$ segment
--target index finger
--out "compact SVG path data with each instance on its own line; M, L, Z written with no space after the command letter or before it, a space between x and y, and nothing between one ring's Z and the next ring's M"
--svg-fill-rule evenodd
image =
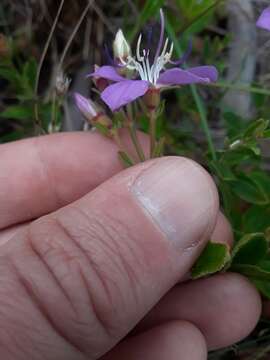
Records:
M57 134L28 139L0 145L0 229L36 218L55 210L79 198L122 169L117 155L118 149L113 141L96 133L73 132ZM148 138L141 134L140 139L145 145ZM128 138L124 136L127 144Z

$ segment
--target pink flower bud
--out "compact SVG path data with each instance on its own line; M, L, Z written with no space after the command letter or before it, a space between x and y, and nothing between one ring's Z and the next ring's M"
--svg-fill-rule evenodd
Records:
M86 98L78 93L75 93L74 96L76 104L78 108L82 114L89 122L98 115L98 110L96 106L92 100Z
M110 130L112 125L112 120L90 99L86 98L78 93L75 93L74 96L76 104L78 108L87 121L89 123L93 126L98 127L98 126L103 128L104 133L105 129Z

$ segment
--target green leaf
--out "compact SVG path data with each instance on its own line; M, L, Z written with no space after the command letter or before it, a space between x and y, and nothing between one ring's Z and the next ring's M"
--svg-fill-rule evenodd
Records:
M270 269L269 271L264 269L258 265L240 264L236 264L231 267L230 270L231 271L239 273L249 278L256 280L262 280L269 281L270 283Z
M229 164L221 162L215 161L211 161L209 165L210 165L211 169L213 169L217 176L224 181L230 181L235 180L237 179L232 170Z
M270 206L264 206L252 205L242 216L242 228L244 233L261 232L265 232L268 227L270 227Z
M248 127L244 133L243 137L245 138L250 137L254 138L252 137L259 138L264 137L264 133L267 128L268 128L269 124L269 120L262 119L258 119L258 120L252 122Z
M246 264L253 265L257 264L264 259L267 253L268 249L268 243L263 233L256 233L252 234L248 234L242 237L236 244L233 249L232 254L232 267L235 264Z
M19 105L15 105L9 107L2 112L0 113L0 117L8 119L16 119L20 120L25 119L29 120L33 118L33 109L25 106Z
M34 96L35 78L36 78L37 68L37 64L35 59L31 59L24 64L23 69L21 80L22 86L24 90L29 97Z
M222 153L223 157L223 163L227 162L231 166L237 166L244 163L245 162L249 161L249 162L254 159L255 160L256 159L256 155L253 150L248 147L242 145L237 148L232 150L226 151Z
M208 25L214 10L214 9L218 4L221 0L206 0L202 1L192 0L177 0L177 4L179 8L180 12L186 20L179 30L180 33L187 32L190 34L199 32ZM175 20L177 25L178 18L174 18L174 22Z
M270 177L266 172L260 171L254 171L250 173L249 173L248 177L266 194L267 194L268 198L270 198Z
M255 204L264 205L268 204L270 201L270 199L267 193L261 188L263 187L258 186L257 182L253 181L253 179L243 174L239 175L237 180L230 181L230 184L232 189L234 193L242 199L249 203Z
M29 84L32 89L34 89L36 77L37 71L37 64L36 59L33 58L26 62L23 68L23 75L26 81L28 81Z
M230 255L229 248L226 244L216 243L209 242L198 259L193 268L191 274L193 279L195 279L208 275L215 273L223 269L225 265L230 261Z
M238 115L232 112L225 112L223 115L223 119L224 117L228 137L232 140L236 139L241 136L246 126L246 121Z
M268 281L260 280L256 280L251 278L251 280L260 292L265 297L270 300L270 282Z
M17 84L19 80L19 77L17 72L18 71L13 68L9 67L10 68L4 67L0 67L0 77L1 77L11 82L13 82Z
M14 141L25 138L26 137L26 133L25 129L18 129L20 130L13 131L6 134L2 136L1 135L0 143L7 143L13 141Z

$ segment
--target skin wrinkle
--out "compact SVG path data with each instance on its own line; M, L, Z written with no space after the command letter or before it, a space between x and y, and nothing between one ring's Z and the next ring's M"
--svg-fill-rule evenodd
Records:
M90 269L94 270L96 276L102 284L105 291L110 299L110 295L102 277L97 270L97 268L90 257L87 256L87 252L75 238L69 231L66 226L62 224L60 219L58 218L54 218L55 222L56 220L57 225L61 230L75 245L80 251L82 256L84 256L87 260L90 265ZM97 323L101 325L103 330L109 338L111 335L109 331L108 332L109 327L105 320L101 315L101 312L99 311L89 289L89 285L87 281L83 271L80 265L79 266L79 273L82 278L83 284L86 285L86 289L87 293L89 296L89 300L90 308L94 309L93 310L93 313L96 318Z
M79 267L79 272L84 285L87 291L88 297L90 301L89 302L91 308L93 309L93 313L96 318L96 321L100 324L101 324L104 331L108 337L111 337L111 335L108 329L110 329L104 321L104 319L101 315L100 317L100 312L97 310L96 303L93 298L93 296L90 290L89 291L89 286L84 274L84 272Z
M107 284L102 275L99 268L91 256L93 254L87 254L90 252L85 248L83 248L81 244L78 240L76 235L72 234L67 230L67 226L62 223L60 219L58 219L58 223L62 225L62 229L66 229L64 230L69 233L69 237L75 244L80 251L81 253L86 259L91 269L95 271L94 272L97 278L102 286L107 298L108 299L110 304L112 304L112 299L111 294L107 285ZM88 214L78 207L73 204L73 205L69 206L69 209L75 210L79 215L81 218L85 218L86 219L86 223L91 224ZM94 229L92 225L91 226L90 231L85 232L86 238L92 238L96 240L102 241L102 238L97 231L93 232ZM87 279L85 278L85 276L83 280ZM88 294L89 292L87 288ZM103 320L101 323L103 324Z
M33 348L31 348L31 354L29 354L28 349L29 351L29 347L27 347L25 341L22 345L13 334L11 332L9 337L11 341L10 342L10 346L6 346L6 343L4 347L4 349L0 343L0 347L1 355L3 355L3 350L5 355L5 360L15 360L13 359L19 360L23 360L31 358L29 357L33 358ZM40 353L38 349L36 352L35 350L35 359L46 360L43 356L41 358ZM5 331L7 331L6 328Z
M77 224L76 221L73 222L75 223L74 225L75 229ZM109 209L108 208L108 210L109 210ZM131 243L131 245L132 245L132 244Z
M31 224L28 228L28 233L29 245L32 251L43 264L48 271L52 276L56 284L59 288L63 294L65 298L69 304L75 315L76 313L76 309L73 304L68 294L57 277L52 270L48 264L46 260L46 256L49 255L49 254L52 249L50 248L41 255L36 246L34 241L32 241L33 237L31 235ZM60 223L57 222L57 219L53 218L51 218L55 221L56 227L57 227L61 229L66 238L69 238L69 235L64 228L62 228ZM71 258L66 252L65 255L68 259L70 257L69 262ZM62 248L61 251L64 252L64 248Z
M88 298L89 309L91 310L91 316L95 316L94 320L95 324L99 325L102 330L102 336L111 337L108 331L108 326L101 321L101 314L99 318L100 313L97 308L93 300L93 296ZM87 262L89 261L84 250L79 243L74 240L74 236L70 233L66 226L62 224L60 220L55 221L55 218L53 218L54 221L59 230L63 233L65 237L72 241L72 244L76 245L76 250L80 251L78 258L82 259L85 258ZM84 280L87 278L81 276L83 272L82 267L78 260L78 273L83 284L87 286L85 289L88 296L91 292L89 290L89 281L88 283ZM76 324L79 325L83 324L84 328L86 328L87 332L87 336L80 337L84 342L88 342L88 336L90 330L90 323L84 323L76 320ZM83 354L88 355L88 351L87 353L85 349L84 351L82 346L76 344L76 348ZM69 338L69 343L74 345L75 343L74 339ZM89 267L89 269L94 270L93 267ZM90 346L92 349L93 345L91 342ZM78 333L77 331L76 336L78 340Z
M44 320L49 324L52 331L57 334L71 347L76 351L81 353L80 349L71 341L57 325L57 324L54 320L49 314L46 307L40 299L36 294L33 286L20 272L15 263L11 259L10 264L11 264L19 282L23 287L25 291L32 303L39 311L42 315ZM42 263L45 264L47 269L51 272L47 265L42 258L36 251L35 254Z
M105 226L101 223L99 218L96 219L103 231L106 236L112 241L110 242L104 242L103 237L101 237L102 241L109 250L113 254L113 258L119 259L121 263L120 266L115 262L114 264L118 267L119 273L123 273L123 269L125 270L124 272L127 276L130 284L128 288L133 289L133 299L135 299L135 303L139 303L139 296L137 293L137 285L139 282L139 277L136 273L135 266L130 266L130 263L136 263L138 269L140 269L143 264L142 262L138 263L140 256L135 256L135 252L131 245L132 241L129 240L134 238L127 226L123 222L118 219L114 218L113 221L107 221ZM128 250L128 254L132 256L132 260L127 261L127 252L123 251L125 249L120 250L121 248L120 243ZM134 244L136 244L136 239L133 240ZM106 219L109 219L109 216L106 216Z
M4 360L15 360L13 359L20 360L33 359L38 360L38 359L42 360L51 359L50 357L47 357L47 353L40 349L44 348L48 348L52 351L52 344L45 341L33 342L30 334L37 330L25 323L23 325L19 324L23 330L24 341L18 341L18 337L14 336L14 331L12 328L10 331L10 336L9 334L10 341L10 345L8 348L5 343L5 349L8 353L8 355L5 352L5 356ZM1 344L0 345L0 354L3 355ZM16 326L16 331L18 328L18 322L14 322ZM44 334L40 333L40 337L44 337ZM7 332L7 328L5 328L5 332ZM19 284L24 287L22 283ZM27 291L25 295L27 296Z
M5 360L12 360L17 358L18 353L24 355L25 350L26 350L25 346L21 346L20 342L18 341L16 336L14 336L14 330L12 327L14 321L7 315L14 312L13 298L8 297L5 302L3 296L1 296L0 315L1 323L2 325L5 320L9 326L1 326L0 331L2 330L3 334L1 332L0 339L0 349L2 356L5 351ZM27 330L31 330L27 323L25 322L21 325L21 319L25 319L23 316L20 320L20 326ZM18 319L16 319L16 329L18 326ZM25 290L23 287L23 292L25 295ZM24 336L26 336L26 332L24 330ZM37 328L34 329L37 331ZM10 279L9 284L10 286ZM8 265L11 266L11 264ZM19 349L19 351L16 350Z
M65 238L71 240L72 242L80 252L79 256L73 257L68 255L67 259L72 260L70 259L83 258L87 259L84 249L74 240L74 236L70 233L66 226L64 226L58 218L50 218L61 232L64 234ZM113 336L108 331L109 327L106 323L103 324L103 320L99 314L100 312L98 311L94 301L93 296L89 296L88 301L89 309L92 309L91 316L95 316L94 322L97 324L102 326L102 336L106 335L109 339ZM59 334L74 347L81 354L89 356L88 351L83 350L83 346L81 346L74 341L71 337L67 335L63 336L64 332L59 330L56 324L54 326ZM82 281L82 284L86 285L85 289L88 295L91 295L91 291L89 289L89 283L85 280L86 278L83 271L79 261L78 262L78 272ZM39 257L47 266L49 270L53 275L54 278L57 278L45 259L43 259L45 253L40 255L38 250L36 250ZM89 335L89 325L91 324L75 320L77 325L83 325L86 329ZM64 295L66 295L66 291L61 284L59 285L59 280L57 279L57 283L60 288L62 293L64 292ZM86 339L86 336L81 337L82 340L88 342L88 334ZM76 309L72 303L72 308L73 308L75 313L77 313ZM92 350L93 344L90 344L91 352ZM75 336L78 340L78 331ZM70 299L70 304L72 302ZM63 248L60 250L63 251ZM93 267L90 268L93 269Z
M32 284L22 275L14 262L10 259L9 264L10 264L12 273L16 275L16 279L21 287L25 293L26 297L30 300L32 304L38 311L42 315L42 319L46 322L46 324L50 326L51 331L56 335L60 336L69 346L73 348L73 351L78 351L67 340L63 335L54 325L51 319L46 312L46 308L44 307L42 303L36 295ZM32 342L32 337L28 336L29 340L29 344L31 344L31 348L25 346L24 342L22 346L14 334L14 332L11 336L12 341L11 343L13 348L15 341L20 350L16 354L16 360L18 357L18 353L20 354L27 349L33 349ZM28 329L30 334L33 330L32 325L31 327L24 323L23 330ZM29 354L25 353L27 357L22 357L22 359L29 359ZM40 349L37 349L37 353L40 354ZM43 353L40 359L44 359ZM26 335L25 330L23 333L25 337ZM16 331L17 327L18 323L16 323ZM32 355L31 353L31 358L33 358ZM37 329L34 330L37 331Z
M87 223L92 225L87 233L87 237L99 241L94 241L103 245L102 250L102 254L108 254L103 258L110 259L116 259L118 260L113 262L113 267L118 269L116 274L127 275L129 282L127 288L133 290L133 294L132 298L136 300L135 303L138 302L139 295L136 292L136 281L137 281L132 273L134 272L129 265L126 259L126 254L123 256L118 243L124 244L128 245L129 241L125 241L128 239L127 229L123 232L116 229L117 220L114 218L112 222L107 216L106 226L101 222L99 216L91 213L91 217L81 208L76 207L76 205L72 205L72 209L76 209L77 212L86 219ZM113 307L113 299L110 288L108 284L112 284L117 288L116 292L119 299L121 295L121 304L125 303L125 297L122 290L112 276L108 278L108 271L102 271L102 264L100 264L94 260L95 256L85 248L84 249L78 240L77 242L77 236L73 234L70 234L88 260L92 269L94 269L106 292L106 296L110 303L109 307ZM114 336L115 329L113 328L111 323L107 322L106 324L106 329L111 337ZM116 241L117 237L118 239L121 235L121 241ZM117 223L121 224L121 230L123 227L123 223L119 222ZM114 271L110 271L110 273L115 273ZM123 233L127 234L123 237ZM105 216L103 212L103 218ZM133 255L133 252L129 253ZM107 277L109 281L106 281ZM103 319L102 323L104 323Z

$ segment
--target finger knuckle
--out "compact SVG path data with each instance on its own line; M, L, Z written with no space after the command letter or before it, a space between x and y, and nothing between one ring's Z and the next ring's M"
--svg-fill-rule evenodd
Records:
M118 334L122 327L125 327L125 315L132 303L136 304L139 300L137 285L140 280L137 269L142 267L139 263L141 257L138 249L133 245L136 241L130 241L131 235L124 224L110 217L92 212L90 216L80 209L70 207L65 213L65 217L48 217L31 225L28 237L31 248L52 275L56 286L60 289L65 299L69 303L72 314L72 319L84 339L89 337L89 324L94 325L95 333L111 338ZM86 308L92 310L87 313Z

